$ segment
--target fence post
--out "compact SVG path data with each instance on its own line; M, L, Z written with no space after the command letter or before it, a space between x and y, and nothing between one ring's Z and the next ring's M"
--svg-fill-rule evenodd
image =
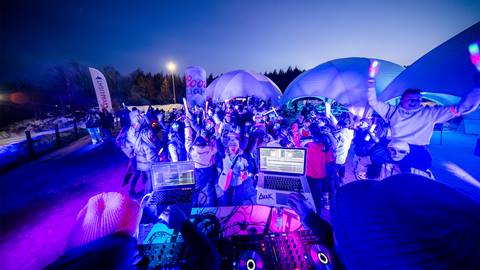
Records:
M35 155L33 145L33 140L32 140L30 131L25 131L25 132L27 143L29 153L29 157L32 161L33 160Z
M74 120L73 124L74 128L74 134L76 139L78 139L79 135L78 137L78 132L77 121L75 117Z
M58 124L55 124L55 129L56 141L57 147L60 147L61 146L60 137L59 128Z

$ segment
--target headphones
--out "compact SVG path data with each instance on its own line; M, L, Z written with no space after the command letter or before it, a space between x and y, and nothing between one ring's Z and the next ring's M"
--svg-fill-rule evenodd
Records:
M197 230L205 234L206 235L211 239L218 239L220 235L220 224L219 220L214 214L210 213L204 213L206 214L199 215L194 219L193 224Z

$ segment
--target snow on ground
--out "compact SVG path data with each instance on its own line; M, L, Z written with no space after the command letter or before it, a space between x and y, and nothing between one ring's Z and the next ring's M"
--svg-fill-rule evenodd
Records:
M55 132L54 126L58 124L60 132L67 131L65 130L73 129L73 117L49 117L41 120L29 119L21 121L14 123L2 128L0 132L0 146L8 145L24 141L26 140L25 131L30 131L32 138L48 134L54 134ZM84 123L81 122L77 124L84 127Z
M64 145L75 140L73 118L63 117L53 117L40 120L31 119L18 122L5 127L0 133L0 172L14 165L23 163L29 160L30 156L26 139L25 131L30 131L34 150L36 157L40 156L57 148L56 144L55 125L59 125L60 141ZM78 132L80 136L87 134L86 130L84 129L85 125L83 122L78 122Z
M111 142L92 146L88 136L66 147L50 154L41 159L14 169L0 176L0 218L1 222L0 235L0 269L40 269L60 256L64 250L68 235L78 212L91 196L102 192L111 191L128 192L128 187L120 187L128 160L123 155ZM433 171L438 181L450 185L480 201L480 189L454 176L449 170L455 170L458 175L464 176L468 174L480 180L480 157L472 155L477 137L453 132L444 132L443 145L438 145L438 133L435 134L430 148L434 159ZM143 188L140 180L136 191ZM450 166L445 161L457 166ZM349 178L346 182L353 181Z
M77 213L90 197L101 192L112 191L122 192L121 183L127 163L126 158L111 144L92 145L88 136L65 148L51 154L37 161L15 169L0 176L1 198L0 211L2 220L0 238L0 269L40 269L58 257L63 252L69 232L72 227Z

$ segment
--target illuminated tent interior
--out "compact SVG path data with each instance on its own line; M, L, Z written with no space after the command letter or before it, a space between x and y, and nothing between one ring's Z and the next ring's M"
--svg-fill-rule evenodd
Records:
M261 74L245 70L236 70L224 74L212 82L207 88L206 94L208 98L215 102L219 102L232 99L232 98L252 96L265 100L271 100L273 104L278 104L280 97L282 93L276 84L267 77Z
M367 104L367 89L368 71L371 59L365 58L354 57L338 59L326 62L299 75L287 88L281 100L282 104L298 99L308 97L321 98L325 97L334 99L338 102L348 107L354 113L358 115L363 114L364 109ZM396 76L402 72L404 68L394 63L379 59L380 67L377 77L376 90L378 96L383 90Z

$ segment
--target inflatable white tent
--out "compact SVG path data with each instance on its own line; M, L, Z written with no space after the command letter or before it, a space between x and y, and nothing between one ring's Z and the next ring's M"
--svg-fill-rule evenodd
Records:
M479 22L450 39L434 49L413 63L391 82L379 98L381 100L388 100L400 96L406 88L415 88L420 89L426 92L448 94L454 96L462 97L472 89L474 81L474 77L477 72L469 57L468 46L472 42L480 40L480 22Z
M368 71L371 59L354 57L333 60L324 63L299 75L295 80L290 83L281 99L282 104L293 100L306 97L328 98L332 98L350 108L352 112L362 114L367 102L367 91ZM403 67L388 61L376 59L380 64L376 87L377 95L399 74L403 71Z
M215 80L209 85L208 85L206 93L208 98L212 99L213 102L219 102L239 97L255 96L256 97L265 100L271 100L273 104L278 104L282 93L276 84L267 77L261 74L245 70L236 70L224 74Z

